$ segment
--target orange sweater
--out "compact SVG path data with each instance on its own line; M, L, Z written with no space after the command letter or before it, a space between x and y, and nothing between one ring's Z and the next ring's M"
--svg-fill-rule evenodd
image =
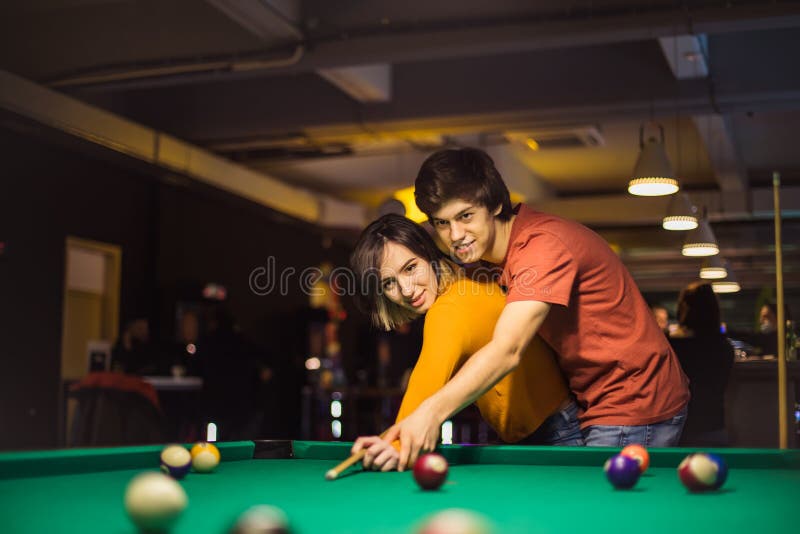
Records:
M397 417L397 422L409 415L425 400L441 388L460 368L467 359L492 339L494 327L507 300L497 284L458 279L436 301L427 313L425 320L423 348L413 371ZM568 390L553 353L546 344L536 336L525 350L520 365L477 400L476 404L485 420L505 442L516 442L529 435L568 398Z

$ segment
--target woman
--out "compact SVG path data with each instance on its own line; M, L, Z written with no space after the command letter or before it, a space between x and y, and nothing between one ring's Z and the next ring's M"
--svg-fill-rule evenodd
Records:
M437 248L433 240L423 228L402 216L390 214L377 219L364 230L351 257L351 264L361 284L356 301L378 327L393 329L421 315L425 315L422 350L413 371L397 417L399 422L440 388L455 374L467 358L491 340L494 326L505 304L505 298L500 288L486 276L486 281L473 280L465 277L462 271ZM584 445L577 418L577 407L570 395L552 352L539 338L530 343L518 368L500 381L475 402L482 416L505 442L527 440L556 445ZM353 447L354 453L366 447L364 467L386 471L396 468L399 457L395 447L375 436L358 438Z
M669 339L690 382L691 398L688 405L688 415L681 439L681 446L725 446L729 443L725 429L724 402L725 391L734 362L734 349L721 331L720 311L717 299L710 284L703 282L694 282L682 290L679 296L677 308L679 328Z

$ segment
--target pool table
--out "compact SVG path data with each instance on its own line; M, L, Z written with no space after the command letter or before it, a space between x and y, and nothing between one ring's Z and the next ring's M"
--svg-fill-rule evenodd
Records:
M190 474L181 482L190 502L174 529L175 533L224 533L245 508L261 502L276 505L286 512L296 533L408 533L428 514L442 508L461 507L479 511L489 518L498 533L569 532L604 533L681 532L797 532L800 504L800 450L718 449L731 470L726 484L720 491L693 495L681 486L675 468L689 449L651 449L651 466L633 490L616 490L606 481L601 465L616 449L509 446L446 446L441 449L451 464L449 479L439 491L420 491L409 472L375 473L352 468L334 481L325 481L324 472L348 456L350 444L295 441L218 443L223 460L213 474ZM158 467L159 445L0 454L0 533L135 533L121 503L126 485L136 473Z

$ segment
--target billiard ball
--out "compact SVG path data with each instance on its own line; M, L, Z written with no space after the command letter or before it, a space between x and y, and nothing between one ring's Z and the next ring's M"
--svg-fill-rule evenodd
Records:
M184 447L180 445L169 445L163 449L160 455L160 467L162 471L176 479L181 479L187 474L192 464L192 458L190 452Z
M696 453L688 455L680 464L678 468L678 476L685 487L690 491L695 492L699 492L719 489L724 483L727 477L728 469L724 461L720 456L714 454Z
M290 532L289 523L287 516L282 510L276 507L268 505L257 505L248 509L240 515L229 534L287 534Z
M483 516L475 512L464 509L455 508L443 510L426 519L416 531L417 534L491 534L493 530L491 523Z
M639 465L640 471L642 474L648 469L650 461L648 450L644 446L637 444L632 444L623 448L620 454L635 459Z
M435 453L428 453L420 456L416 461L413 467L413 475L415 480L420 487L425 490L433 490L437 489L443 484L447 477L448 471L448 462L442 455Z
M728 467L726 463L722 457L716 454L711 453L707 453L707 455L711 460L717 464L717 481L712 489L718 489L724 484L727 479L728 473Z
M618 454L605 461L604 470L608 479L615 488L620 489L628 489L633 487L638 480L641 473L638 462L635 459Z
M131 520L141 531L162 531L170 529L187 505L188 500L185 491L174 479L160 472L146 472L134 477L127 486L124 497L124 506Z
M196 472L203 473L207 473L213 471L218 465L220 461L220 454L218 449L214 444L203 442L199 442L194 445L191 450L192 466Z

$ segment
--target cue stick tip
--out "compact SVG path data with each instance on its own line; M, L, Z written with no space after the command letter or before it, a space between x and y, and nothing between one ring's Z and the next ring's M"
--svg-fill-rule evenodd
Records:
M334 480L338 477L338 473L335 469L331 469L326 472L325 477L326 480Z

